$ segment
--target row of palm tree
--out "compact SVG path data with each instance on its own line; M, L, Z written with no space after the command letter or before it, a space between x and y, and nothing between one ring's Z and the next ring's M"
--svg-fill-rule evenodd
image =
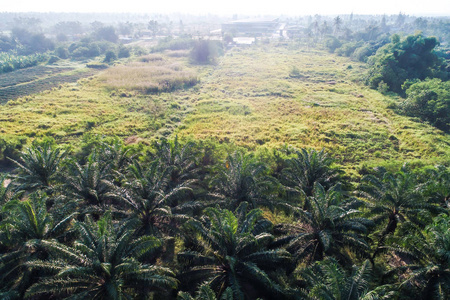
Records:
M36 143L24 151L12 175L0 177L0 299L328 299L444 299L450 296L450 229L449 204L450 170L442 165L416 173L405 167L395 173L379 167L351 187L326 151L287 148L274 154L275 168L253 156L236 151L222 161L192 141L184 144L177 139L156 144L144 154L136 152L117 141L101 142L82 157L65 152L50 142Z

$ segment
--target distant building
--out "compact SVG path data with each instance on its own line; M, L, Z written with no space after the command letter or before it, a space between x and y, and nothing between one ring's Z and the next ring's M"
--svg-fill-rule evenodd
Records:
M249 19L237 20L222 24L222 33L230 33L234 35L245 36L261 36L272 35L279 27L279 23L278 18L271 18L269 19Z

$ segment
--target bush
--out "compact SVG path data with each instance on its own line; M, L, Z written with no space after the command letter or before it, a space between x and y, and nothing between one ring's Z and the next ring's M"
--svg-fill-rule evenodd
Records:
M161 52L165 50L184 50L189 49L193 47L195 42L191 37L172 39L174 38L169 37L159 41L158 45L153 48L152 47L152 52Z
M96 69L104 69L108 68L108 65L104 63L95 62L91 62L91 63L86 64L86 67Z
M429 79L412 84L406 91L407 99L402 104L402 109L404 113L411 116L418 117L422 120L427 122L447 132L450 130L450 81L443 82L439 79Z
M59 57L55 56L51 56L48 61L47 64L53 64L60 60Z

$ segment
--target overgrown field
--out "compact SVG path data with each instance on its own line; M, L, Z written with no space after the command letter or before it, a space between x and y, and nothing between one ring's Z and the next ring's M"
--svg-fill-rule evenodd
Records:
M20 98L0 107L1 137L21 136L31 139L50 135L58 141L76 144L85 133L115 135L130 142L149 142L153 139L177 135L183 138L203 139L207 138L255 150L266 148L279 148L288 144L297 147L326 148L351 175L364 168L379 165L400 165L406 162L421 165L450 162L449 148L450 138L439 130L406 117L398 115L388 107L394 107L400 100L367 88L360 82L366 70L365 65L319 50L298 47L294 45L259 45L248 48L236 48L227 52L215 66L191 66L184 55L154 55L137 62L111 68L102 72L96 77L36 95ZM177 84L177 76L181 75L181 86L186 88L167 92L175 88L164 89L163 81L152 81L160 69L166 70L165 76ZM200 82L189 88L193 83L198 77Z

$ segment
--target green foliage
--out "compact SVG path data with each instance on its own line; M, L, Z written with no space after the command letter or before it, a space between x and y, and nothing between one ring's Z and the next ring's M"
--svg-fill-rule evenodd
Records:
M57 176L59 176L61 165L64 157L64 153L49 141L45 141L40 146L38 143L34 143L31 147L26 149L22 154L20 158L20 162L12 160L19 170L16 180L17 188L19 190L26 190L30 191L38 189L42 190L48 193L53 193L53 185Z
M128 47L124 46L120 46L118 50L118 52L117 57L120 58L126 58L130 57L131 53L130 55L130 49Z
M0 73L6 73L25 68L29 68L47 60L48 56L44 54L20 55L11 54L7 53L0 53Z
M401 87L406 80L418 79L422 80L428 77L441 77L447 80L448 74L441 72L442 60L435 54L434 50L438 43L437 39L433 37L425 37L421 34L417 34L408 36L401 41L396 37L392 37L392 42L380 48L375 55L370 58L369 63L372 65L367 78L367 84L373 88L377 88L379 83L383 81L388 84L390 90L403 95L404 91Z
M342 46L342 42L337 38L333 36L332 36L325 41L325 45L330 52L331 53L335 52L336 49Z
M190 241L195 243L191 249L178 254L178 258L181 263L188 266L187 270L182 274L182 278L189 283L194 284L206 280L208 285L219 297L226 292L227 287L231 289L233 294L233 299L254 299L261 296L281 297L287 293L281 286L272 280L267 271L276 266L286 266L290 261L290 256L285 250L269 250L268 245L273 240L273 236L267 232L267 223L261 217L262 211L258 210L247 211L247 203L242 203L235 212L213 208L206 208L205 213L206 218L203 222L195 221L188 224L188 228L199 235L199 239Z
M107 51L106 51L104 60L103 61L103 62L108 63L115 61L117 59L117 55L116 54L114 51L109 50Z
M315 261L324 259L325 256L331 256L335 257L343 264L350 262L352 258L343 250L343 246L349 249L354 253L363 257L367 255L369 249L369 245L364 236L368 232L369 228L373 223L369 220L361 217L362 212L357 209L362 204L355 199L345 199L339 185L333 187L326 191L321 184L317 182L314 184L313 195L306 199L307 205L307 211L294 204L290 204L292 212L300 216L300 222L292 224L285 224L279 229L286 233L283 237L278 240L276 244L286 244L287 249L299 260L311 263Z
M450 81L443 81L436 78L434 79L429 79L415 83L408 87L406 90L407 99L401 104L401 108L404 113L410 116L418 117L422 120L431 124L447 132L450 130Z
M152 52L161 52L165 50L184 50L191 49L195 43L195 42L192 38L188 37L183 37L177 38L175 39L171 37L166 37L168 38L163 39L158 42L158 45L152 48Z
M37 269L50 270L57 272L55 276L43 280L32 286L27 292L28 297L45 294L52 294L64 297L71 296L82 298L115 299L126 299L136 295L140 295L157 290L169 291L177 286L173 272L166 268L144 263L145 259L152 255L161 244L156 238L149 236L133 237L127 222L114 229L111 217L107 215L96 223L89 219L85 222L77 222L76 227L79 234L79 238L72 248L61 244L46 243L42 245L58 259L47 261L37 260L32 262L30 266Z

